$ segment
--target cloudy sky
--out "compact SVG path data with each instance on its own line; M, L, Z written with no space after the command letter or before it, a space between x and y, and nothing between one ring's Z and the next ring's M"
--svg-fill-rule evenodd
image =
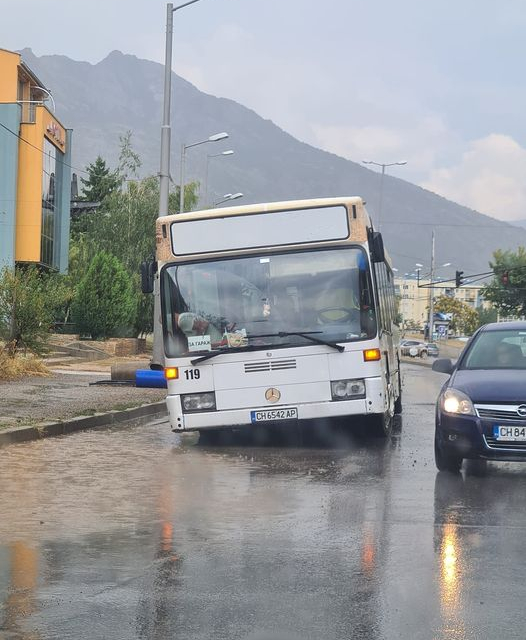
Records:
M524 0L443 0L438 3L419 0L204 0L175 13L174 69L205 92L238 100L300 139L358 162L365 158L385 163L407 159L408 164L388 171L497 218L526 219L526 87L523 80L526 55L526 8ZM11 49L31 47L36 55L61 54L95 64L114 49L163 63L166 4L157 0L1 0L0 47Z

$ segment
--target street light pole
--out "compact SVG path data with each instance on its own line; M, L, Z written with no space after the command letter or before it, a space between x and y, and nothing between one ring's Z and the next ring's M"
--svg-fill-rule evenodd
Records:
M431 264L430 275L430 284L431 282L430 291L429 318L429 342L433 342L434 330L434 303L433 288L434 272L435 250L435 233L433 229L432 234Z
M368 160L363 160L362 163L364 164L373 165L381 167L380 189L379 198L378 224L378 230L380 230L381 220L382 216L383 194L383 186L386 166L387 167L398 165L403 165L407 164L407 160L389 163L379 163L374 161Z
M222 156L228 156L234 154L234 150L227 150L217 154L208 154L206 159L205 172L205 176L204 181L205 187L204 192L205 190L204 203L207 208L209 206L208 199L208 184L209 166L209 162L211 158Z
M159 178L160 176L159 217L168 215L168 208L170 177L170 156L171 134L170 114L171 106L171 85L172 63L173 21L173 16L174 12L199 1L200 0L190 0L174 8L172 3L167 4L165 53L164 84L163 117L161 129L161 142L160 167Z
M200 0L190 0L174 8L172 3L167 3L164 79L163 98L163 116L161 128L160 166L159 177L159 217L168 215L169 209L170 163L171 128L170 120L171 104L172 45L173 39L173 13ZM154 283L154 309L153 332L154 338L153 343L151 368L162 368L163 360L162 336L160 316L161 312L159 282L159 275L157 272Z
M204 140L190 144L182 144L181 152L180 171L180 184L179 213L184 213L184 201L185 179L185 163L186 151L187 149L211 142L215 142L223 140L229 137L228 133L223 132L209 136L206 140Z
M244 194L240 192L233 194L225 194L221 200L214 202L213 206L215 207L225 202L238 199L243 197Z

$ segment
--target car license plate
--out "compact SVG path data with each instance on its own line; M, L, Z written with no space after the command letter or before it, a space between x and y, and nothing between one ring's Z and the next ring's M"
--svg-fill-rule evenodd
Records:
M501 441L526 441L526 426L510 426L494 425L493 430L493 435L496 440Z
M251 423L262 422L266 422L296 419L298 418L298 410L295 408L288 408L268 410L261 410L251 411Z

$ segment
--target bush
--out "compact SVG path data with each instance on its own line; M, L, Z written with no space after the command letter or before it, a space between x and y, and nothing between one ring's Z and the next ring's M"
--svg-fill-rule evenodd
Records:
M120 261L114 256L106 252L102 251L95 255L86 274L79 284L76 297L73 303L73 317L81 333L90 335L94 339L112 337L125 327L129 326L134 322L136 310L136 296L133 290L132 280Z
M0 349L0 381L7 381L29 376L46 376L50 373L48 369L41 360L33 356L26 356L12 357L4 350Z
M46 350L46 345L53 323L57 308L62 304L65 291L56 276L38 272L37 267L31 267L13 269L4 268L0 273L0 339L6 343L6 352L12 357L20 350L29 351L41 356Z

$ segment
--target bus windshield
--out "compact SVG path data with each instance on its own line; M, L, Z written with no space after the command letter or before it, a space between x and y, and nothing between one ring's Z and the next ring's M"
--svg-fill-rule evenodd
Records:
M376 320L367 255L361 247L342 248L239 257L196 263L171 264L163 269L161 281L165 351L168 358L214 350L234 350L243 347L302 345L313 343L297 333L304 333L325 341L342 342L369 339L376 335Z

